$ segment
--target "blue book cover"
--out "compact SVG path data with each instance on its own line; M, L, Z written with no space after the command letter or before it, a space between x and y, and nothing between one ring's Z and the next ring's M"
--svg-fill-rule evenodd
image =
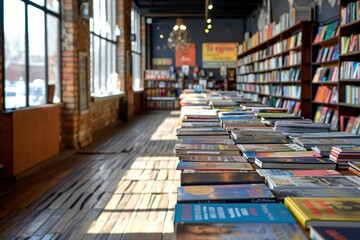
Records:
M201 203L197 204L175 204L175 213L174 222L177 223L183 222L188 223L238 223L242 222L253 223L295 223L296 221L284 204L276 203L263 204L257 203L240 203L236 204L230 203L211 203L213 204Z
M175 227L175 240L185 240L201 239L203 240L216 239L237 240L242 239L251 240L249 239L258 240L269 240L273 239L276 240L280 239L293 240L306 240L307 238L297 224L293 223L177 223Z
M310 235L311 239L316 239L337 240L352 240L359 239L360 232L360 228L358 227L343 227L335 226L331 227L321 226L311 226L310 229Z

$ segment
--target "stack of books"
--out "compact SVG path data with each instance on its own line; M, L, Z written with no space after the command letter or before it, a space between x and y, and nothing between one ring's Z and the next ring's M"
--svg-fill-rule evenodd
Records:
M204 94L203 105L192 106L191 100L187 101L188 105L182 107L180 122L177 131L178 140L173 151L179 159L176 170L181 172L181 183L179 187L174 219L175 227L175 239L237 239L241 237L247 239L262 239L265 234L268 239L307 239L306 229L312 228L310 234L321 235L323 230L318 226L332 227L337 226L360 227L360 219L358 208L360 204L360 178L352 175L343 176L340 172L334 170L339 163L338 159L345 159L340 153L336 161L325 156L339 148L336 144L353 144L352 154L355 154L356 143L360 143L360 137L353 134L330 132L328 124L315 124L306 119L289 120L275 122L275 128L267 126L259 120L263 112L269 118L285 114L283 110L270 107L258 106L247 103L243 107L223 102L226 107L216 110L217 104L208 104L218 97L212 93ZM346 164L359 174L359 163L352 161ZM347 219L348 209L357 212ZM348 148L340 147L343 153L349 152ZM346 159L351 159L348 154Z
M333 146L330 153L330 159L334 161L337 165L338 170L339 169L348 169L349 165L349 162L357 161L360 157L360 146L353 146L349 145L351 146Z

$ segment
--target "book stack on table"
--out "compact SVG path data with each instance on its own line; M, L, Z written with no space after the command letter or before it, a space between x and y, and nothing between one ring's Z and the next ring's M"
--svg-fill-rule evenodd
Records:
M307 239L310 235L319 236L325 231L322 227L332 229L347 226L351 232L360 230L360 178L351 174L343 175L336 170L336 162L311 149L321 145L309 143L310 139L315 143L322 139L331 139L323 136L337 136L356 143L356 138L334 133L324 133L322 128L312 128L311 136L298 132L290 133L275 132L271 126L267 126L258 118L265 112L269 120L272 113L286 117L284 110L251 103L247 100L241 103L241 96L235 97L233 92L231 98L238 100L231 104L224 91L217 96L214 92L196 96L202 100L202 106L193 95L181 111L181 119L177 133L178 140L173 153L180 158L176 169L181 172L181 184L178 188L178 195L174 219L176 239ZM327 141L328 156L333 146ZM293 116L281 120L290 121ZM356 212L347 217L349 211ZM196 106L192 105L192 101L196 101ZM307 142L300 146L300 141ZM310 126L314 123L305 122ZM211 96L211 100L206 96Z

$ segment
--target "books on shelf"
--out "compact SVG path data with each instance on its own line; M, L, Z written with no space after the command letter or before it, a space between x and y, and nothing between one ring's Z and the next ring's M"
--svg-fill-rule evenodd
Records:
M170 71L168 70L145 70L145 79L160 80L169 80L170 78Z
M360 213L359 209L360 203L360 198L318 198L286 197L284 203L289 209L293 214L298 221L304 228L308 228L311 226L324 226L333 227L337 226L354 227L360 228Z
M317 68L312 80L313 83L330 82L337 82L338 80L338 67L319 67Z
M174 230L176 240L185 240L196 239L200 240L217 239L238 240L242 238L251 239L263 239L265 235L267 239L289 239L306 240L307 238L296 223L268 223L264 222L260 223L250 223L243 222L239 223L177 223Z
M360 34L352 34L349 36L342 36L341 39L341 54L343 54L355 52L359 52L360 50Z
M325 103L334 104L338 103L338 89L336 86L332 87L328 86L319 86L317 89L316 96L315 94L314 102L321 103Z
M175 204L175 210L174 223L225 223L252 223L256 222L279 223L297 223L289 211L283 204L277 203L203 203L193 204Z
M346 85L345 88L345 92L346 96L345 99L345 103L355 105L359 105L360 103L360 86L350 85Z
M243 202L262 203L275 202L275 197L265 184L238 184L234 185L216 185L188 186L184 186L178 187L178 191L177 198L178 203L212 203Z
M315 36L313 43L317 43L328 40L338 35L339 27L339 21L335 21L328 24L324 25L318 27L317 33Z
M340 74L340 79L343 80L359 80L360 78L360 66L359 68L360 62L348 61L343 61L342 63L341 61Z
M341 25L342 25L353 22L359 20L360 20L360 5L359 1L351 1L353 2L348 2L348 4L344 6L341 6L341 12L340 16L341 20Z

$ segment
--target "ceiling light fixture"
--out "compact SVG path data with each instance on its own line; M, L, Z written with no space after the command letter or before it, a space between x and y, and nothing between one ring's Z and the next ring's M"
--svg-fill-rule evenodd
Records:
M205 0L205 27L206 25L205 29L205 33L209 33L209 29L211 29L212 25L210 24L212 21L212 20L209 15L210 13L209 9L210 10L213 9L213 4L212 0Z
M171 49L186 49L188 48L190 44L190 40L189 35L187 31L187 28L182 18L177 18L176 20L176 24L174 25L172 30L169 35L168 40L168 47Z

